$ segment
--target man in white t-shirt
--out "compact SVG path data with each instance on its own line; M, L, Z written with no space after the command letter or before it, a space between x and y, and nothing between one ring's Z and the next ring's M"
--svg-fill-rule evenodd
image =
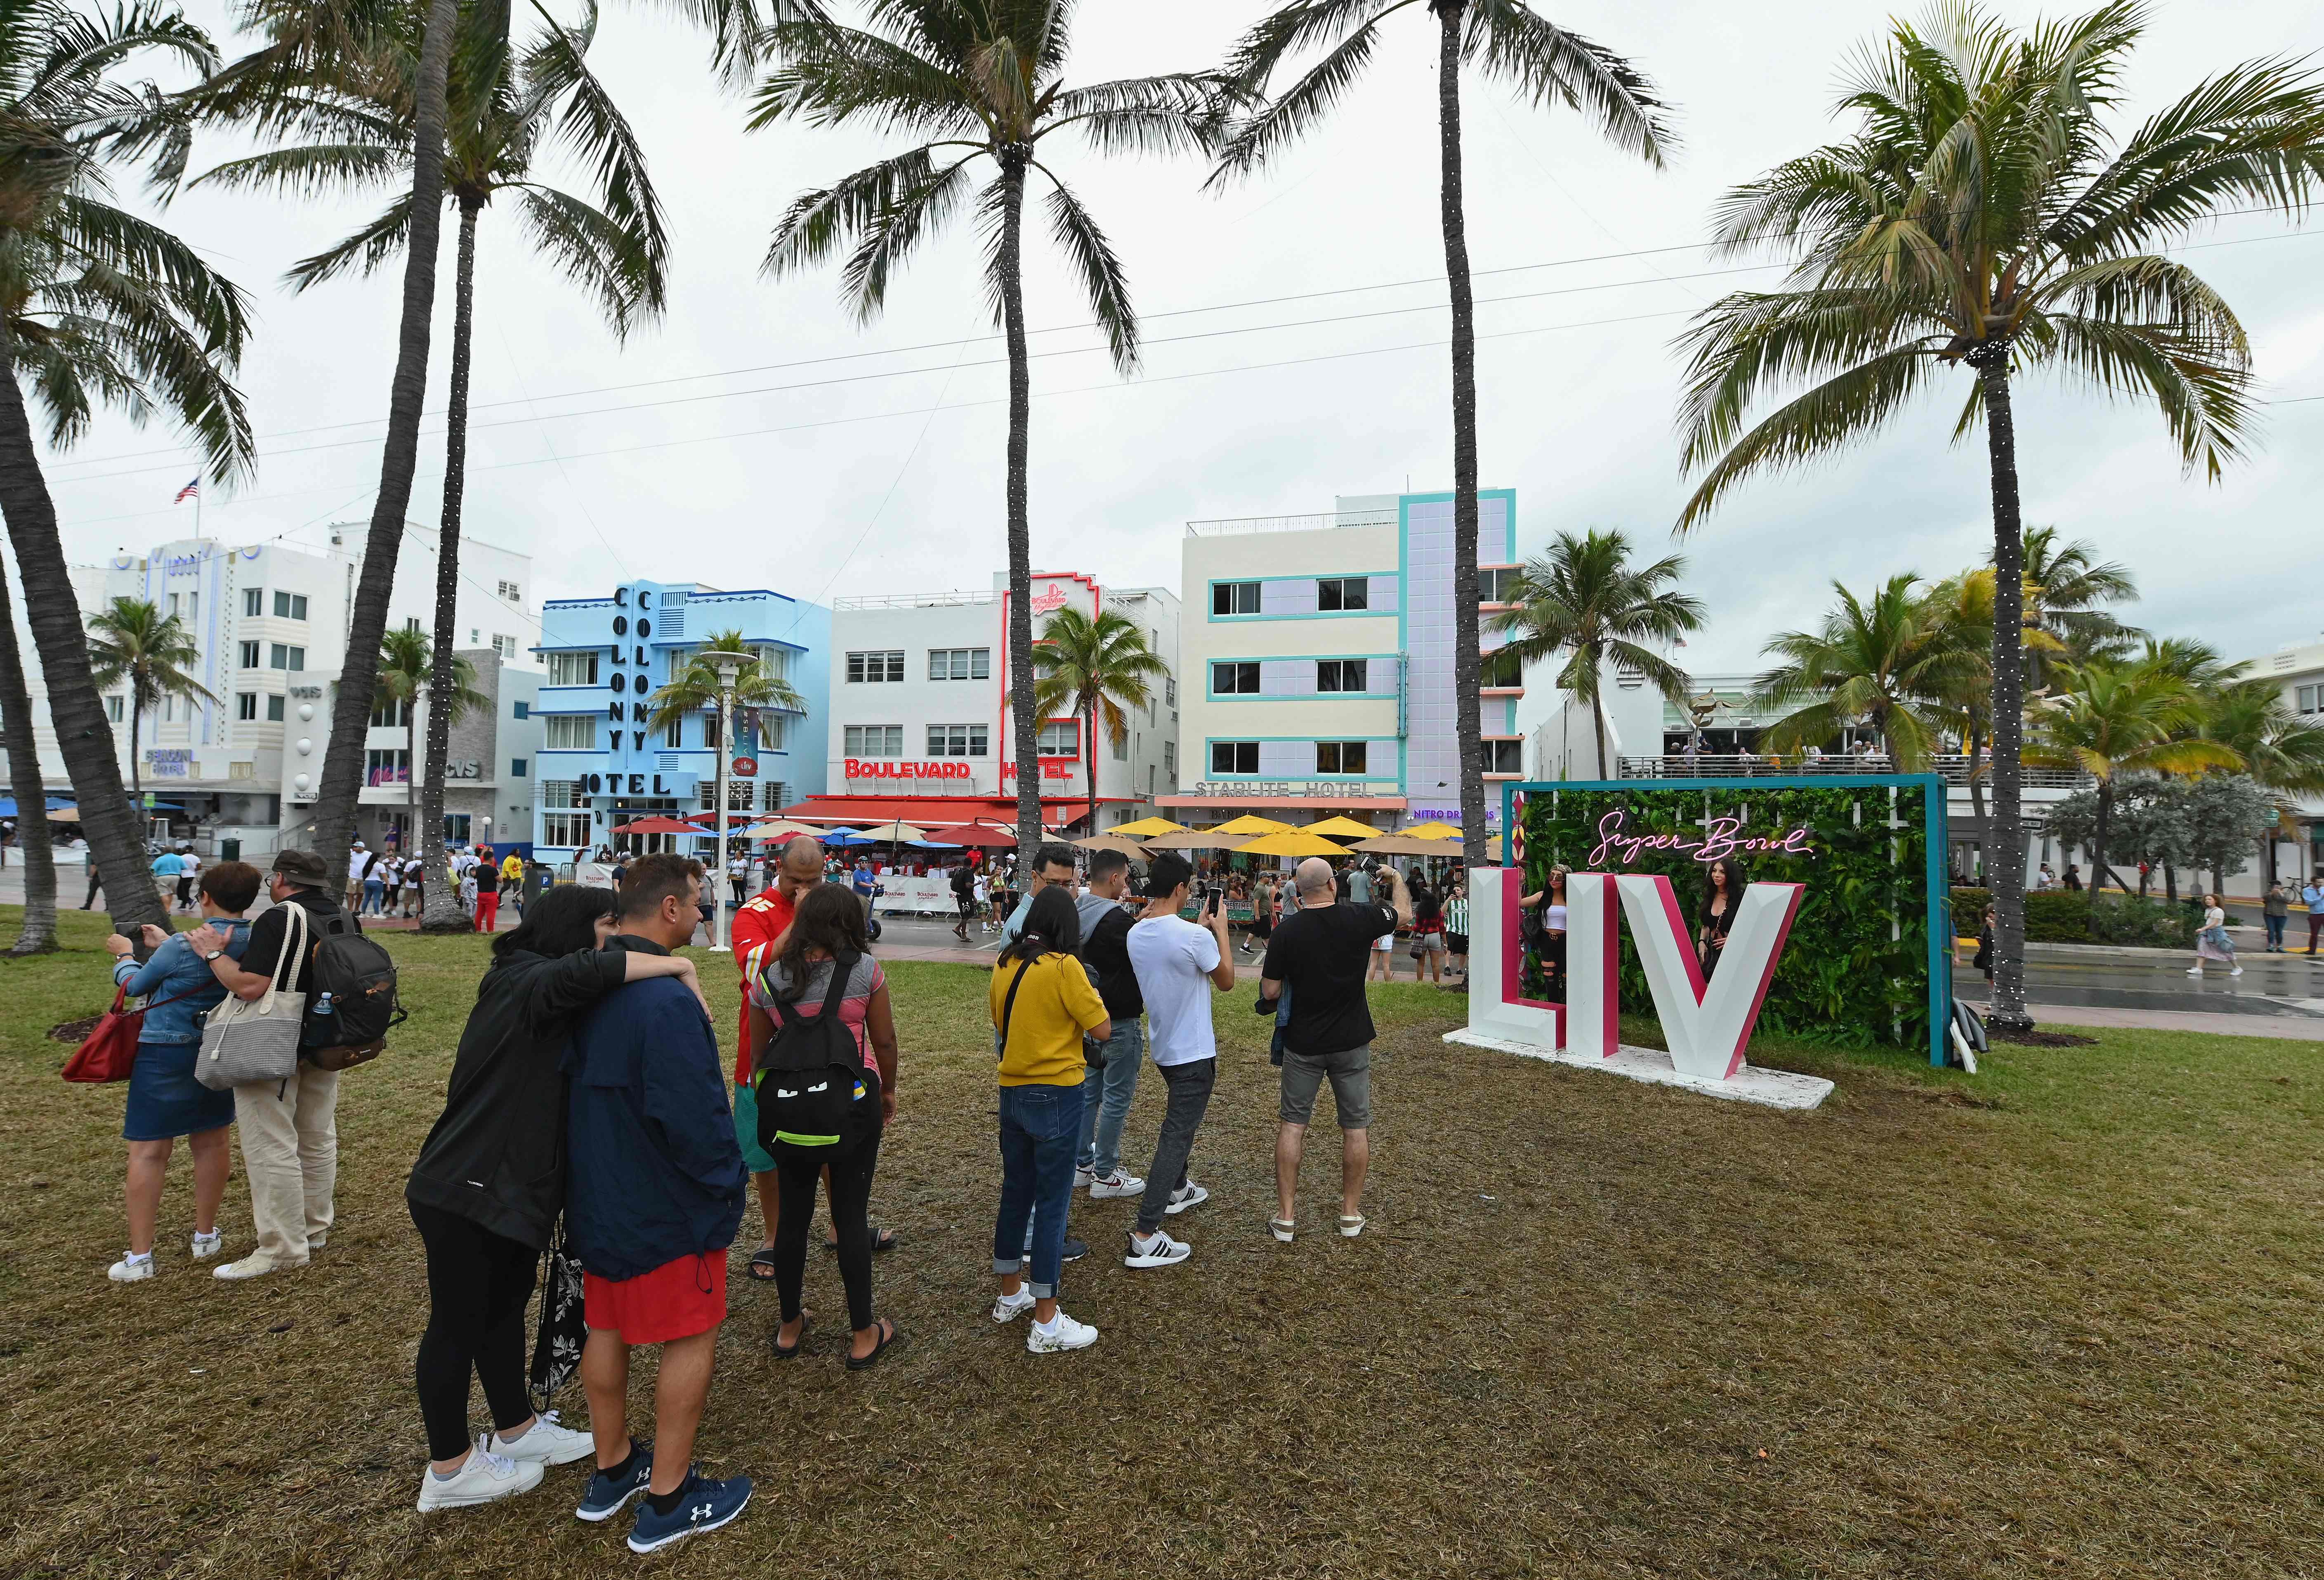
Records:
M1147 910L1128 934L1127 951L1148 1018L1150 1054L1167 1087L1167 1104L1135 1228L1130 1236L1124 1266L1133 1269L1158 1268L1186 1260L1192 1246L1162 1232L1161 1221L1206 1201L1209 1194L1186 1173L1192 1147L1214 1087L1217 1062L1210 1001L1212 991L1231 991L1236 978L1228 938L1222 891L1213 888L1205 897L1199 925L1178 915L1188 900L1193 869L1183 856L1166 852L1154 858L1146 887Z

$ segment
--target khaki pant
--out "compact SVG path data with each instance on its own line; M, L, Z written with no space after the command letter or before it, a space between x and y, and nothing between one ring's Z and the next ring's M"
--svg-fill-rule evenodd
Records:
M337 1162L335 1113L338 1071L324 1071L302 1061L288 1081L252 1083L235 1086L235 1117L252 1197L254 1224L258 1238L256 1252L282 1266L306 1262L311 1239L323 1234L332 1224Z

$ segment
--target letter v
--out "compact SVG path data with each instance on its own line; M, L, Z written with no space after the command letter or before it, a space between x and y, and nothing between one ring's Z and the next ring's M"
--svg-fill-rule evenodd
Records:
M1667 878L1657 874L1623 874L1618 878L1619 892L1676 1072L1701 1079L1725 1080L1743 1066L1749 1038L1803 892L1803 884L1756 883L1747 884L1716 974L1707 988L1691 934Z

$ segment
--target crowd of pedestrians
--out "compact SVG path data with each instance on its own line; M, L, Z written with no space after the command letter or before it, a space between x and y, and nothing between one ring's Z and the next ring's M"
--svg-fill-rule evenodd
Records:
M733 1065L725 1062L694 964L676 952L696 938L705 884L730 876L674 854L627 857L616 888L551 887L492 947L435 1121L407 1179L406 1203L425 1255L429 1307L413 1374L429 1451L417 1504L427 1512L490 1502L538 1487L550 1467L592 1459L576 1517L606 1522L634 1504L627 1546L641 1554L733 1520L752 1497L749 1477L707 1478L692 1461L727 1308L728 1259L755 1193L763 1232L747 1275L774 1284L780 1313L765 1341L775 1360L795 1360L813 1330L803 1275L820 1197L845 1293L848 1370L879 1365L907 1336L874 1306L873 1256L896 1242L868 1215L881 1141L897 1111L900 1054L888 979L872 953L855 873L802 836L774 858L769 885L737 909L733 948L744 995ZM1238 980L1223 896L1175 854L1157 856L1139 881L1123 855L1097 852L1084 881L1070 846L1041 846L995 925L1009 935L989 980L1001 1171L993 1222L994 1322L1025 1317L1031 1354L1070 1354L1100 1338L1059 1307L1064 1267L1088 1250L1069 1233L1074 1197L1137 1200L1120 1254L1127 1269L1166 1270L1194 1255L1175 1224L1211 1197L1192 1172L1219 1069L1213 1002ZM313 952L284 956L295 938L360 929L350 910L375 910L367 871L286 850L265 875L242 862L215 864L190 880L204 923L183 934L148 928L149 959L115 936L116 980L149 1005L127 1101L129 1249L112 1279L152 1278L164 1172L177 1138L187 1137L195 1162L193 1259L219 1259L229 1124L241 1133L257 1243L216 1275L242 1280L302 1266L327 1245L334 1221L337 1071L302 1059L290 1076L216 1093L192 1078L206 1012L226 1000L313 989ZM1341 901L1326 864L1303 863L1286 921L1268 929L1257 1010L1275 1018L1281 1078L1275 1238L1292 1240L1298 1159L1322 1084L1331 1083L1345 1139L1338 1233L1361 1234L1371 1028L1362 989L1374 941L1398 919L1387 901ZM546 1264L535 1373L562 1356L586 1395L589 1429L568 1428L528 1383L527 1314ZM1167 1093L1144 1176L1124 1168L1124 1126L1148 1058ZM631 1429L630 1359L640 1345L658 1348L650 1432ZM490 1427L472 1434L471 1384L481 1383ZM559 1292L566 1266L577 1269L577 1300ZM263 885L275 904L245 920Z

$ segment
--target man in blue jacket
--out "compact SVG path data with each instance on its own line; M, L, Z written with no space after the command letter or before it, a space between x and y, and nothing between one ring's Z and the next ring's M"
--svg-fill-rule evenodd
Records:
M752 1496L749 1477L711 1480L696 1474L690 1458L712 1374L716 1331L724 1319L727 1252L742 1216L745 1180L714 1031L696 997L676 978L635 982L608 996L576 1034L563 1064L569 1080L567 1224L571 1247L584 1264L586 1338L580 1366L595 1439L597 1471L576 1513L592 1523L612 1518L631 1497L644 1492L627 1546L642 1554L733 1520ZM619 931L606 947L666 955L690 941L697 922L701 864L668 853L631 860L619 892ZM641 1344L661 1344L653 1443L639 1446L626 1430L630 1347Z

